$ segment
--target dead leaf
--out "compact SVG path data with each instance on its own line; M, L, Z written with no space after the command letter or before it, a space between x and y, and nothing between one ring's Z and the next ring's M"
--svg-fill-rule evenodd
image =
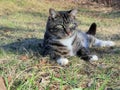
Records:
M91 87L94 82L92 81L94 80L91 80L87 83L87 87Z
M46 65L48 61L47 60L42 58L40 61L41 66L42 65Z
M0 90L7 90L5 84L3 77L0 77Z
M105 90L114 90L111 88L105 88ZM116 90L117 90L117 89L116 88Z
M10 30L4 30L5 34L6 33L10 32Z
M87 86L86 82L85 84L84 82L83 84L79 86L82 88L86 88Z
M55 77L60 78L62 76L59 74L55 74Z
M24 61L28 60L28 56L24 55L23 55L19 57L19 59Z
M33 36L30 34L25 35L29 38L31 38Z
M8 76L8 82L9 84L12 80L12 76Z

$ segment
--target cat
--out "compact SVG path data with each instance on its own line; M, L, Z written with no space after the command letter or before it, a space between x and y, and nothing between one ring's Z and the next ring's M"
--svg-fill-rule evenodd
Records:
M43 55L49 55L51 59L56 60L58 64L63 65L67 65L69 62L70 61L66 58L70 56L75 56L75 55L79 57L84 60L88 61L92 60L90 61L98 60L98 57L95 55L91 55L89 49L91 47L110 47L115 45L116 44L112 41L109 41L101 40L95 37L96 31L96 23L92 23L92 24L89 29L86 33L79 30L78 29L78 23L76 19L77 9L75 9L67 11L57 11L54 9L50 8L49 11L49 15L48 20L46 26L46 31L44 35L43 50Z

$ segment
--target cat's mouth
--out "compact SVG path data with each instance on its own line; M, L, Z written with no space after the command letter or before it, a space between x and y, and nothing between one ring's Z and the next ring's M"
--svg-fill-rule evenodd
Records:
M72 35L72 31L70 29L66 29L65 32L68 36L71 36Z
M71 32L67 32L67 35L70 36L71 36L72 33Z
M73 32L74 31L69 30L65 30L65 32L67 36L71 36Z

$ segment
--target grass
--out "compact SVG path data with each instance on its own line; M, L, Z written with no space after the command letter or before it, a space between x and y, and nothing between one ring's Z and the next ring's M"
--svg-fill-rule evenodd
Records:
M113 12L103 13L100 9L101 7L96 10L92 9L84 8L79 7L79 6L69 2L65 1L53 1L45 0L47 1L41 0L30 0L32 1L25 0L19 1L21 0L0 0L0 47L1 45L0 52L0 75L4 78L6 86L8 90L103 90L106 88L112 88L115 90L120 90L120 65L119 67L120 61L120 35L119 37L120 32L119 30L120 26L120 22L119 11ZM97 32L96 36L102 39L115 41L118 44L113 48L109 48L93 49L90 51L94 54L97 54L100 58L100 60L95 62L86 62L77 57L69 57L70 62L69 65L63 67L59 66L56 62L50 60L49 57L42 57L41 55L42 49L40 48L45 30L46 21L48 16L48 11L50 7L60 10L67 10L72 8L77 7L79 12L78 13L77 18L80 24L79 27L83 31L87 31L89 27L92 22L96 22L98 26Z

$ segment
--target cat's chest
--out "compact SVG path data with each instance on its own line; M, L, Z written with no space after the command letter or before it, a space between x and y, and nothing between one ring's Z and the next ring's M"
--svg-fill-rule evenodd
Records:
M63 39L59 40L61 44L62 44L67 47L68 50L70 50L70 56L73 56L74 55L73 51L73 47L72 44L74 40L75 36L75 35L69 38L65 39Z

